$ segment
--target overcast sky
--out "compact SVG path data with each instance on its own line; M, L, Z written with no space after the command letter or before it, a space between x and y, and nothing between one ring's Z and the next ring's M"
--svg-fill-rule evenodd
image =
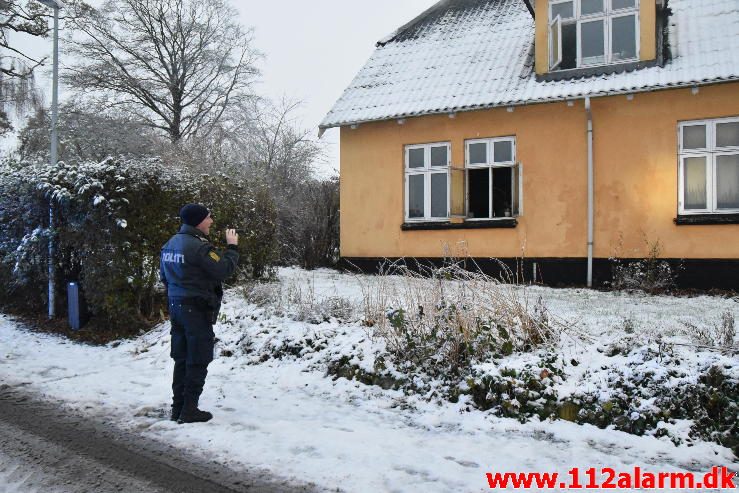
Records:
M318 124L374 50L376 42L432 5L437 0L323 0L309 1L299 0L275 1L253 0L232 0L232 4L239 10L242 24L255 28L255 47L265 55L261 63L262 78L256 89L259 94L274 98L287 97L305 102L298 114L303 126L311 129L312 135L317 135ZM327 145L327 162L322 167L322 175L338 169L338 130L332 128L322 139ZM36 55L50 54L51 41L23 40L17 41ZM48 93L50 70L38 72L38 84ZM92 5L100 5L100 1L92 0ZM64 98L64 88L60 87L60 95ZM50 101L50 94L46 95L46 101Z

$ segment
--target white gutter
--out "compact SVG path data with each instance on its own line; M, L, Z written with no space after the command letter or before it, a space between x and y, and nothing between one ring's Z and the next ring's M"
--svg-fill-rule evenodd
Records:
M590 96L585 98L585 107L587 118L587 168L588 190L588 208L587 257L587 287L592 288L593 266L594 220L594 197L593 142L593 125Z

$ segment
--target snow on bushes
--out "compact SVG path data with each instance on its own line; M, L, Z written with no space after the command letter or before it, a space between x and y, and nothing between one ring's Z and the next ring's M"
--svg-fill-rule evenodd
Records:
M413 271L404 263L387 263L377 276L367 278L362 285L364 304L364 324L370 327L374 337L383 339L396 362L409 363L420 372L437 377L455 377L466 372L475 363L496 356L528 351L557 341L562 331L567 329L567 324L550 316L545 306L539 301L532 300L525 290L516 289L480 272L466 270L457 262L450 258L443 267L421 268L420 272Z
M482 277L463 286L459 278L436 272L437 276L423 277L415 275L352 276L326 273L320 275L341 278L341 288L331 292L322 278L287 275L283 282L252 285L241 293L253 307L247 328L223 345L230 355L246 354L252 364L287 358L325 372L332 379L343 378L404 393L410 403L415 398L444 405L449 402L461 403L468 412L479 411L524 422L562 420L659 438L678 444L692 445L700 441L713 441L739 452L739 368L735 358L714 351L670 344L672 333L687 345L680 315L673 314L674 298L651 297L651 304L661 306L664 327L646 327L637 318L617 316L639 296L591 292L593 297L606 299L610 319L626 321L607 327L590 313L580 291L505 285L494 282L484 287ZM500 290L507 298L497 307L508 315L494 318L493 304L477 307L469 293L461 310L457 305L460 292L473 289L477 292ZM524 314L552 331L548 339L526 338L521 329ZM699 326L730 325L729 308L716 320L708 316ZM730 306L731 301L707 299L690 301L688 306ZM459 323L463 315L473 320L497 320L495 324L476 326ZM320 308L338 299L345 308L332 312ZM553 300L565 296L577 307L567 310ZM579 321L576 327L562 317ZM465 344L463 352L452 352Z
M248 209L243 203L253 198L258 201L254 186L219 175L193 175L184 169L164 164L157 159L109 159L99 162L61 162L54 166L43 163L3 163L0 167L0 221L7 225L0 234L1 269L10 281L0 289L0 304L11 304L30 313L42 312L46 297L48 239L53 233L57 249L58 300L65 302L65 281L79 280L91 313L101 325L123 333L131 333L159 318L162 295L158 282L160 248L179 227L178 211L183 204L196 201L212 207L219 228L236 227L250 248L244 263L259 257L261 272L275 255L261 250L273 248L268 238L275 238L275 226L252 212L259 209L259 203ZM49 229L49 204L54 210L55 228ZM221 238L214 234L216 243Z
M189 198L186 190L192 185L192 180L183 180L177 171L163 166L156 160L108 160L97 163L92 162L45 164L6 163L0 171L0 214L15 227L4 233L2 242L6 263L14 257L16 267L6 296L11 297L20 293L35 293L29 310L45 302L42 287L46 281L46 264L49 235L54 234L57 250L58 286L63 297L64 281L80 280L90 311L106 322L121 326L140 325L141 320L153 315L155 290L158 276L158 258L160 246L177 226L176 214L179 205ZM43 241L24 242L20 234L31 228L42 232ZM28 207L26 214L19 216L18 203L12 200L13 195L21 196ZM48 216L50 203L53 207L56 227L50 231Z
M668 292L675 288L678 275L682 268L682 264L672 265L667 260L661 259L662 247L659 239L652 241L642 232L645 247L647 254L645 258L635 260L620 258L617 254L610 258L612 274L611 288L615 290L634 291L642 291L654 294ZM619 253L623 248L624 239L621 233L616 248Z

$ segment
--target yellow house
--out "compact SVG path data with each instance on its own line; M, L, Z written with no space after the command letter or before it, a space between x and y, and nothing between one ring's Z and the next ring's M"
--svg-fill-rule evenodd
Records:
M611 279L610 257L639 258L646 256L646 244L659 242L663 259L680 264L679 285L707 288L739 289L739 0L531 0L443 0L378 43L376 50L320 125L322 130L340 126L341 257L368 270L384 258L440 259L448 248L463 244L467 254L492 267L491 258L520 265L525 278L552 284L600 284Z

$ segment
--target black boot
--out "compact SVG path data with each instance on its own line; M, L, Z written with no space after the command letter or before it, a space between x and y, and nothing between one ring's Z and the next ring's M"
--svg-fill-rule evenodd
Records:
M189 423L206 422L212 419L213 415L209 412L200 410L198 409L196 404L189 405L187 403L183 408L179 416L178 423L182 424L185 423Z
M170 420L176 422L179 418L184 405L181 403L179 404L172 404L171 409Z

